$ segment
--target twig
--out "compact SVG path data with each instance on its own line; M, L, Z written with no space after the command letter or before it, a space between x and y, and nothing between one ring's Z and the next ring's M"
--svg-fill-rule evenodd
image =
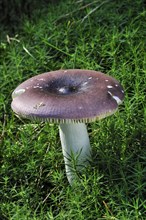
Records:
M31 57L35 59L35 57L29 52L27 48L23 45L23 48L27 54L31 56Z
M50 43L45 40L42 41L47 44L47 45L60 52L66 55L67 56L71 57L69 58L74 58L74 53L73 55L68 53L69 52L66 52L63 50L57 47ZM86 62L80 59L81 58L77 58L75 59L83 63L87 63Z
M93 9L82 19L81 23L83 23L86 18L88 18L88 16L92 14L92 13L98 9L103 5L108 2L110 1L108 0L103 2L102 3Z
M71 12L63 15L54 21L55 23L64 18L66 18L66 17L71 15L81 10L83 10L92 5L98 2L97 0L95 1L94 1L83 6L78 9ZM75 3L80 3L80 1L79 1Z
M112 216L113 218L113 214L110 210L106 202L104 200L103 203L105 207Z
M9 36L10 35L6 35L7 41L10 45L11 41L15 41L19 43L20 43L20 40L16 39L18 36L17 34L14 38Z

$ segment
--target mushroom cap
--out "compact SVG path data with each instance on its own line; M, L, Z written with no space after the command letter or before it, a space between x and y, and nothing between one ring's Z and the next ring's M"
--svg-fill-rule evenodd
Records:
M44 121L59 122L63 123L64 122L88 122L103 118L112 114L117 110L119 104L121 104L124 98L124 92L122 87L117 80L103 73L91 70L71 69L66 70L60 70L44 73L33 77L27 80L21 84L16 88L12 94L13 100L11 106L14 112L18 115L25 118L34 119Z

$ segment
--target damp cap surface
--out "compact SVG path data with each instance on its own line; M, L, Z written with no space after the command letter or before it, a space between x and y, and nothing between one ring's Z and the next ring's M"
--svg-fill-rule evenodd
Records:
M25 81L16 88L12 94L12 101L11 105L12 109L15 113L21 117L38 120L45 121L66 123L77 122L88 122L103 118L108 116L114 113L118 109L118 105L121 104L124 98L124 92L122 87L118 81L112 77L100 72L91 70L71 69L66 70L60 70L44 73L33 77Z

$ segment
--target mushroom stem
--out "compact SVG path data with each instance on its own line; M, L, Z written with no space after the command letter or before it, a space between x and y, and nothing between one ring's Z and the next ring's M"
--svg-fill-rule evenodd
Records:
M89 161L91 157L91 152L89 138L86 126L84 123L77 123L71 124L73 123L65 124L67 123L63 124L60 124L59 127L59 131L61 142L64 159L65 163L66 173L69 183L72 185L74 181L75 180L79 179L77 173L87 166Z

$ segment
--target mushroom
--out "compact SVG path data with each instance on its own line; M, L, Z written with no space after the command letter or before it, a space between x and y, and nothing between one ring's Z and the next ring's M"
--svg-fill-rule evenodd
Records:
M11 106L14 112L21 117L43 121L53 122L59 123L59 131L65 164L67 178L71 186L78 178L77 173L86 167L91 159L91 150L89 138L86 126L86 123L101 119L113 114L118 109L118 105L122 103L124 96L124 92L122 87L117 80L103 73L91 70L71 69L67 70L59 70L45 73L32 77L21 84L16 88L12 94L12 98L13 100Z

